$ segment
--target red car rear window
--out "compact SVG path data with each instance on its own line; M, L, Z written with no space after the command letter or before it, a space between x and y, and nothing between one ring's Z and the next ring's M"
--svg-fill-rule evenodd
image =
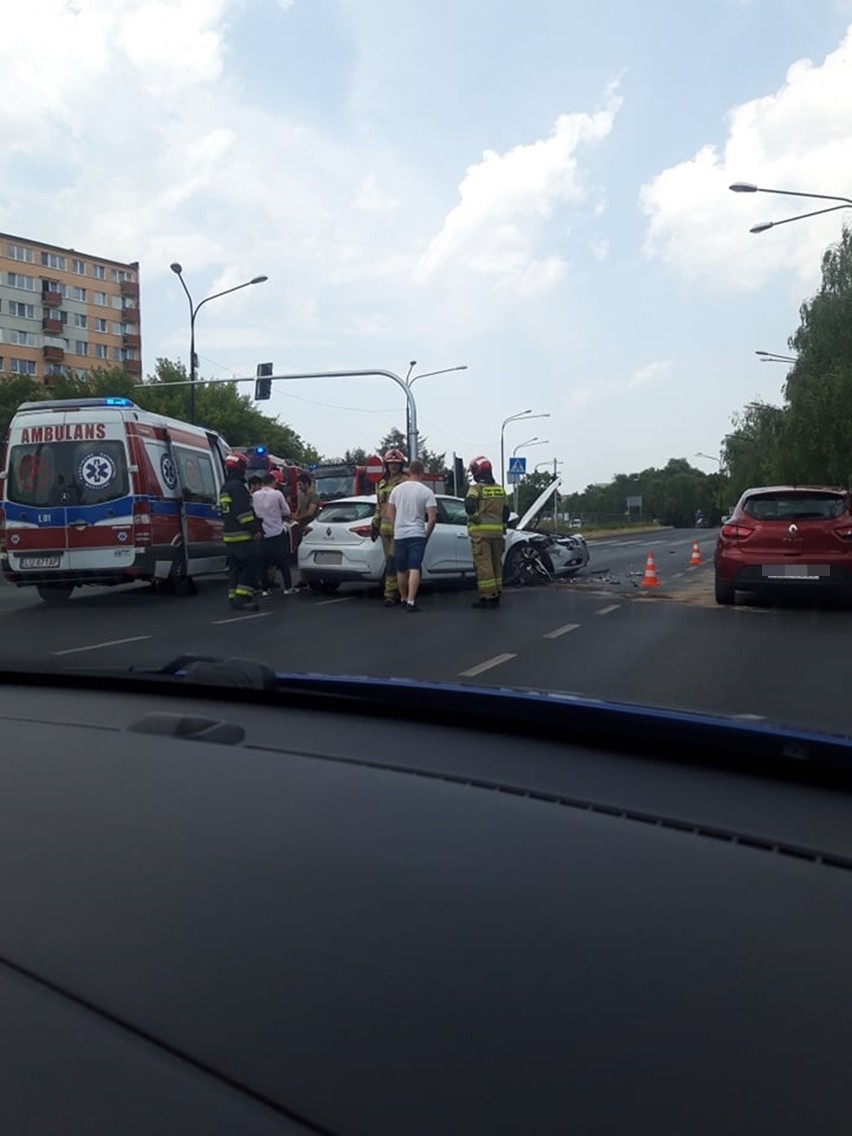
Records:
M771 493L756 495L748 498L743 505L743 510L746 515L760 521L829 520L842 516L847 510L847 497L839 493L792 493Z

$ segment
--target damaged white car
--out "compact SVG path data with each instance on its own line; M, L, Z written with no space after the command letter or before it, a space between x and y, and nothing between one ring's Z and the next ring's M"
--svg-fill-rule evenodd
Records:
M371 541L370 523L375 507L375 496L357 496L325 503L303 533L298 553L300 575L315 591L332 592L345 582L380 583L385 569L381 543ZM504 585L542 584L553 578L573 575L589 562L588 545L580 534L563 535L536 528L543 510L560 484L558 478L548 486L521 519L511 518L507 532L504 557ZM437 495L438 519L427 547L423 565L423 582L442 580L473 580L475 576L463 498Z

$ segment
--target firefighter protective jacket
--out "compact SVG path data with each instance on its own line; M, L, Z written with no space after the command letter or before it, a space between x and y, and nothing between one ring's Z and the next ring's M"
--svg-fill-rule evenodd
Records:
M254 512L250 493L243 479L232 475L224 484L220 496L220 507L223 520L223 540L227 545L252 540L256 534L262 533L261 525Z

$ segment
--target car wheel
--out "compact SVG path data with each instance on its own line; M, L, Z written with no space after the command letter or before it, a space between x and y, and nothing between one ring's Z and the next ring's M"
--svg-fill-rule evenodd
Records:
M715 599L718 605L730 605L734 603L735 599L735 589L722 581L717 576L715 579Z
M37 585L37 591L43 602L50 606L60 606L66 603L69 599L74 589L72 585L60 584L47 584Z
M337 591L340 586L340 581L323 579L309 581L309 588L313 591L322 594L332 594Z
M504 586L531 586L544 584L550 582L553 572L553 566L549 556L528 543L520 543L511 549L505 560L503 576Z

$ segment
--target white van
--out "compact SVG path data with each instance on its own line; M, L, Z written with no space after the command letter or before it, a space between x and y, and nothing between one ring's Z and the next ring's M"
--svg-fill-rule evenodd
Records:
M0 508L0 567L6 580L18 586L34 586L47 603L63 603L79 585L111 585L141 580L168 581L179 585L196 576L224 570L226 563L219 504L227 445L217 433L145 411L126 398L106 397L25 403L15 412L2 453Z

